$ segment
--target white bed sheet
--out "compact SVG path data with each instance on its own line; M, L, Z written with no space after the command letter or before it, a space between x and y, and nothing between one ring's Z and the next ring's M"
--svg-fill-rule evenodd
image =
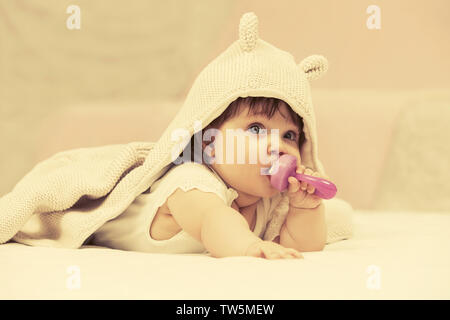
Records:
M450 214L433 213L356 211L354 216L355 232L353 238L328 245L322 252L304 253L305 260L270 260L248 257L214 258L204 255L176 255L130 252L90 246L75 250L31 247L15 243L0 245L0 299L7 299L322 299L450 299Z

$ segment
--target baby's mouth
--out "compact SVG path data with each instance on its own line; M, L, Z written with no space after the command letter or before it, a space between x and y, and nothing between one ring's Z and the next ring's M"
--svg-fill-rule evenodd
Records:
M270 167L264 168L261 169L261 174L264 175L269 175L269 176L275 173L277 168L277 164L276 166L279 157L275 155L270 157Z
M271 166L267 168L263 168L261 169L261 173L264 175L272 175L274 171L274 167L276 166L272 165Z

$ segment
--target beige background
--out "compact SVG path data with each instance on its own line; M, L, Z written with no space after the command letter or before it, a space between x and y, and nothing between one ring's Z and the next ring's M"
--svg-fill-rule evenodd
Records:
M371 208L380 178L397 114L412 99L429 99L449 102L450 72L450 18L450 2L442 0L422 1L276 1L198 0L180 1L119 1L115 0L77 1L0 0L0 195L10 191L14 184L39 161L58 151L70 148L157 138L178 108L200 70L237 38L239 19L244 12L254 11L259 19L259 34L265 40L293 54L299 61L308 55L318 53L326 56L330 64L329 72L323 79L313 82L313 99L318 116L319 152L328 171L341 188L339 196L349 201L357 208ZM66 29L66 7L75 3L81 7L81 30ZM366 7L376 3L381 9L381 30L368 30ZM355 121L343 122L354 117Z

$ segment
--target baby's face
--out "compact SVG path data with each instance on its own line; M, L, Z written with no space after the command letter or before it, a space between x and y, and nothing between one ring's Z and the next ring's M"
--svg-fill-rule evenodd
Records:
M241 108L240 114L224 122L219 129L222 135L222 139L217 139L214 144L214 155L217 161L211 165L228 185L239 192L258 197L271 197L279 191L270 185L270 175L265 175L261 173L271 166L268 160L271 156L271 151L277 152L272 154L276 157L286 153L294 155L300 160L300 153L298 146L300 134L298 126L290 118L286 104L282 103L281 107L270 119L264 115L247 115L248 107ZM232 130L232 135L227 136L227 130ZM278 140L278 148L274 142ZM278 128L278 132L271 131ZM260 134L265 130L267 134ZM219 156L222 151L222 157Z

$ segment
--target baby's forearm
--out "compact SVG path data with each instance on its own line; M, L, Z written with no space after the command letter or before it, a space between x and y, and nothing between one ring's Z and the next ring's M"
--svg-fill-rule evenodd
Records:
M251 244L262 240L252 233L249 228L248 223L242 215L231 207L221 207L205 214L202 222L201 233L201 240L206 249L215 257L238 256L242 256L246 254L247 249Z
M292 207L289 208L289 212L280 233L280 243L285 246L294 248L300 251L320 251L325 247L327 233L325 219L324 206L323 201L319 206L313 209L300 209Z

